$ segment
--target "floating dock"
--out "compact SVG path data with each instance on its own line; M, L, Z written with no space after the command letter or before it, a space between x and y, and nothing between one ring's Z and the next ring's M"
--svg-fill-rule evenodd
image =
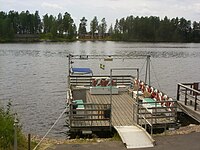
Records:
M114 129L118 132L127 148L149 147L153 146L153 141L151 136L155 128L161 128L165 129L176 126L177 110L176 100L168 98L162 96L166 95L160 91L153 91L151 92L146 89L147 85L138 80L139 75L134 76L130 75L112 75L113 68L110 75L92 75L75 75L69 73L68 80L70 84L67 93L67 103L69 108L68 113L68 118L67 122L71 134L91 134L94 132L108 133ZM115 70L136 70L139 74L139 68L118 68ZM80 70L82 71L91 73L90 69L85 68ZM133 139L137 139L136 135L142 139L134 143ZM79 57L82 59L88 59L88 57ZM77 73L79 69L74 69ZM163 98L159 99L160 94Z
M177 86L177 96L178 108L182 110L185 113L200 123L200 82L196 82L194 83L179 83Z

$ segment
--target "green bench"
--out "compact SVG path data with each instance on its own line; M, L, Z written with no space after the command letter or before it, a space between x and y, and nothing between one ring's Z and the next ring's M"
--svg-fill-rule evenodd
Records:
M72 102L76 103L76 107L77 105L76 109L84 109L85 108L83 104L83 100L73 100Z
M164 110L160 109L156 109L157 107L159 107L157 108L162 107L160 103L155 103L156 101L154 99L150 98L144 98L143 100L143 104L142 104L149 112L153 114L155 113L158 114L156 113L160 113Z

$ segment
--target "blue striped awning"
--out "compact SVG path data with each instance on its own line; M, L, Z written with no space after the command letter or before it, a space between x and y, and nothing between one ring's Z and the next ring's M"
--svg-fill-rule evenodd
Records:
M74 74L88 74L92 73L92 70L89 68L71 68L71 72Z

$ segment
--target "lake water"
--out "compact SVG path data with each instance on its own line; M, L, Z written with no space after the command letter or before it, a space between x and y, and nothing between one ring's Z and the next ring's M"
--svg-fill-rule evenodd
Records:
M124 55L133 56L137 54L151 54L151 69L152 85L160 89L164 92L173 97L177 96L176 95L177 82L189 82L200 81L200 44L195 44L191 43L187 44L173 43L138 43L116 42L78 42L66 43L44 43L22 44L0 44L0 104L5 106L10 99L12 102L12 111L17 113L25 133L31 133L43 136L50 127L65 108L67 81L68 66L67 56L69 53L74 54L90 54L109 55L113 54L118 55ZM145 60L132 60L120 60L116 61L112 64L103 62L102 60L95 60L91 63L85 62L77 62L72 65L79 67L88 66L98 73L106 73L108 67L118 67L122 66L131 67L138 67L143 68L141 72L141 77L145 76L143 67ZM49 136L62 138L66 136L64 133L67 129L65 125L65 117L62 117ZM106 69L102 70L98 67L100 63L105 63Z

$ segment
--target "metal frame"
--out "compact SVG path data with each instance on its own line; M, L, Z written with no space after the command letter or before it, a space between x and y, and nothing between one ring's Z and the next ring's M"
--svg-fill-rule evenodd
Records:
M94 59L105 59L107 56L107 58L120 59L142 59L146 58L147 61L146 66L145 82L147 85L147 77L149 81L149 86L150 84L150 55L140 55L130 56L112 55L72 55L70 54L66 57L68 57L68 88L70 88L71 82L70 84L71 80L70 77L74 77L76 76L71 75L71 66L73 62L72 60L75 59L83 60ZM136 70L137 72L137 79L139 79L139 68L113 68L111 69L110 70L110 80L111 84L110 89L110 107L111 111L110 114L110 131L112 128L112 85L113 75L113 71L120 70ZM136 103L137 101L137 119L137 123L139 123L139 115L138 117L139 110L138 95L137 93ZM134 116L134 111L133 114ZM138 93L138 89L137 92ZM149 71L149 74L148 73ZM149 79L148 77L149 76Z
M183 93L185 98L184 97L185 105L187 105L188 99L189 96L191 99L194 99L194 110L197 111L197 106L199 101L200 103L200 99L198 99L198 95L200 95L200 91L196 90L197 89L192 88L192 85L194 85L194 83L178 83L177 90L177 100L180 101L180 95L181 91ZM183 88L183 90L180 89ZM187 93L190 92L190 94ZM192 94L193 92L193 96ZM191 87L188 87L189 86Z

